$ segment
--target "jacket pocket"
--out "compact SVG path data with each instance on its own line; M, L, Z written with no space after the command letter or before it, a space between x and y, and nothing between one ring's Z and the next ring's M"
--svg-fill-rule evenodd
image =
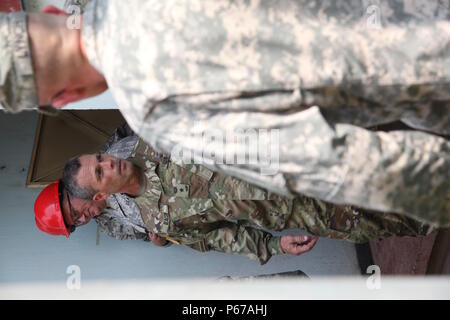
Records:
M168 210L170 219L173 221L190 217L194 215L200 214L205 211L212 208L214 206L211 199L194 199L190 198L170 197L167 202Z

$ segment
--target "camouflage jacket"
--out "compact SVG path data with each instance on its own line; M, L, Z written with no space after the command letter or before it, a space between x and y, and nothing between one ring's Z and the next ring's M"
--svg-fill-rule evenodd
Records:
M252 259L259 260L262 264L268 261L272 255L282 253L280 245L280 237L274 236L262 228L280 231L285 227L285 223L292 212L293 203L292 199L276 195L232 177L212 172L206 168L198 165L177 164L172 161L158 162L152 158L152 150L141 138L130 158L144 170L146 185L144 193L134 199L141 213L142 218L148 230L176 243L188 246L202 252L211 250L244 255Z
M204 167L196 165L175 164L167 157L158 153L136 136L122 138L116 133L105 145L106 153L125 159L132 157L136 162L138 154L145 155L145 159L150 160L154 168L158 167L158 173L161 177L168 195L175 192L177 197L183 198L190 194L196 197L209 197L216 200L216 206L220 206L222 211L228 211L223 207L231 204L230 209L238 209L246 219L237 224L230 221L222 224L213 231L208 234L210 240L214 239L214 243L206 243L204 238L200 239L198 234L194 238L186 234L180 237L181 233L170 234L169 239L178 239L175 241L200 251L214 250L225 252L242 254L265 263L273 255L281 252L279 245L279 237L273 237L270 233L263 231L262 227L270 228L275 230L282 229L285 218L280 221L279 217L271 219L272 225L265 219L258 218L248 219L255 210L254 204L245 202L241 203L221 201L227 199L245 199L260 200L269 199L286 205L277 205L277 208L283 208L285 215L289 214L291 209L289 202L276 195L229 176L218 175ZM124 194L116 194L109 197L108 206L105 210L96 220L101 230L107 234L121 240L128 239L140 239L149 241L147 230L152 231L164 237L169 235L151 228L155 224L150 224L142 219L142 212L146 207L139 206L140 198L133 199ZM178 207L179 215L188 216L188 207ZM236 239L233 243L234 248L227 241L231 232Z
M124 194L114 194L109 197L107 201L107 208L95 219L101 231L119 240L129 240L138 239L150 241L144 224L141 218L139 210L131 198ZM127 159L131 154L139 138L134 135L128 129L126 125L122 128L119 128L103 147L101 151L122 159Z
M141 218L140 212L132 198L124 194L114 194L109 197L107 201L107 208L95 220L102 232L119 240L139 240L150 241L145 225ZM138 138L126 123L116 130L114 134L108 140L104 145L100 151L122 159L126 159L130 157L138 141L139 137ZM167 159L163 155L152 150L153 154L158 159Z
M443 134L450 133L450 55L446 49L450 43L449 2L421 0L417 1L396 0L373 3L369 1L346 1L272 0L250 1L226 0L210 1L194 0L104 1L94 0L87 6L83 17L82 38L90 62L103 73L124 117L136 133L157 149L169 153L176 149L188 156L208 160L209 169L221 171L281 194L301 194L339 204L344 203L378 211L397 212L441 226L450 225L450 143L443 138L423 132L398 131L386 133L367 131L365 127L401 119L416 128ZM251 154L241 141L225 147L219 144L204 145L204 136L216 136L220 139L239 130L270 130L275 136L267 173L260 174L268 162L230 163L216 157L229 148L245 160Z
M109 197L107 201L107 208L95 219L101 231L114 238L120 240L139 240L150 241L150 240L146 231L146 227L141 218L139 210L131 198L122 194L116 194Z

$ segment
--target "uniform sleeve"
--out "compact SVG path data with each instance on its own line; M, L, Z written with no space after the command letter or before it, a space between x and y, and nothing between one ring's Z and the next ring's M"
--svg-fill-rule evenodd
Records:
M130 225L121 222L118 218L102 214L95 219L101 231L106 234L118 240L139 240L150 241L150 240L147 234L136 230Z
M0 13L0 107L6 111L15 113L23 110L36 108L38 104L38 99L31 59L31 55L28 37L26 14L22 12L14 13Z
M114 133L106 142L102 147L100 150L101 154L106 152L116 143L120 140L121 140L127 137L135 135L135 134L126 122L124 124L117 128Z
M206 234L205 240L205 244L208 249L225 253L229 253L243 255L253 260L258 260L263 265L274 255L283 253L280 243L280 237L274 237L269 233L256 228L234 225L214 230Z
M150 238L146 233L140 232L129 225L124 224L114 218L100 219L97 218L96 222L101 231L109 236L114 238L118 240L142 240L147 242L151 242ZM173 244L169 241L164 245L159 247L169 247Z
M374 132L353 125L328 123L321 113L319 107L312 107L307 110L286 115L250 112L244 117L238 112L207 114L202 122L204 132L215 130L228 119L229 131L239 127L250 128L278 128L271 149L275 150L273 158L273 174L263 174L262 169L267 168L264 163L228 164L217 163L210 166L215 170L234 176L280 194L302 194L337 204L349 204L371 210L393 212L407 215L412 218L438 226L445 227L450 225L450 203L449 199L450 181L450 142L441 137L422 132L410 131ZM164 109L162 117L147 117L155 126L163 118L173 124L170 128L171 142L183 146L187 151L202 152L202 138L195 136L188 142L183 139L190 130L182 125L189 123L195 123L202 120L194 113L186 113L175 104L171 110ZM150 122L146 122L140 135L144 137L166 142L164 137L148 130ZM243 160L248 154L244 147L239 153ZM170 150L171 145L161 145L162 149ZM202 155L208 156L210 149Z

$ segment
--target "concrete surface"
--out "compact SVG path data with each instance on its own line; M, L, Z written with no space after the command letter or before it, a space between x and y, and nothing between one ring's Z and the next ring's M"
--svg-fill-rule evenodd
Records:
M129 281L125 282L107 281L82 283L79 289L68 289L65 284L44 283L28 284L0 284L0 299L126 299L140 299L195 300L200 299L213 300L217 299L226 300L299 300L322 299L337 299L341 300L352 299L364 300L369 299L450 299L450 278L432 277L385 277L379 279L378 285L373 285L372 279L363 277L333 277L311 280L268 280L243 282L239 281L202 281L198 280L172 281ZM378 307L373 305L361 313L363 317L367 314L387 314L386 310L374 309ZM283 318L276 314L271 313L266 319L272 319ZM305 317L305 311L299 306L298 317ZM239 316L234 316L238 319L250 319L253 317ZM198 317L178 317L180 319L198 319ZM423 312L431 312L432 307ZM341 313L346 311L341 307ZM320 308L319 304L314 305Z

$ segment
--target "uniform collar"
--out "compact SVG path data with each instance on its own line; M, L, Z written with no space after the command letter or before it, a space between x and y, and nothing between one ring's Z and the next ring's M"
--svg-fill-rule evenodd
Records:
M143 195L147 188L147 180L143 170L140 170L140 183L138 192L136 196L137 197Z

